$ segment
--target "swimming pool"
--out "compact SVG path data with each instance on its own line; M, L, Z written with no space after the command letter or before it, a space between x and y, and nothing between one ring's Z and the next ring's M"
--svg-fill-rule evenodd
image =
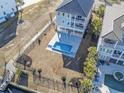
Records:
M63 44L65 43L56 42L52 48L54 50L55 50L66 53L71 53L72 46L71 45Z
M113 75L106 74L105 76L104 83L105 85L115 90L117 90L121 92L124 92L124 81L118 81L115 79L114 79Z

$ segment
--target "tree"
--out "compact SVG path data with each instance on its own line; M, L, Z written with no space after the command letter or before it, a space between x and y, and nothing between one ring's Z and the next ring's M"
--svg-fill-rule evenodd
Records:
M39 81L41 79L41 75L42 69L40 68L38 69L39 77Z
M26 70L27 62L24 58L24 70Z
M23 5L24 4L23 0L16 0L16 3L19 5Z
M82 93L89 93L91 90L92 89L92 85L93 85L91 80L86 78L80 81L81 83L81 89Z
M91 90L93 85L92 81L93 82L97 69L96 64L97 66L97 51L96 47L91 47L89 48L88 49L88 54L86 59L84 63L84 67L83 71L85 74L85 78L80 81L81 83L81 87L82 93L89 93Z
M92 21L91 25L93 33L96 37L97 39L99 35L102 27L102 23L101 19L98 18L93 20Z
M64 76L61 78L62 82L63 80L64 88L66 88L66 76Z
M96 14L97 14L99 18L103 18L104 16L105 6L104 5L100 5L98 9L97 11L96 9Z
M84 72L87 78L93 80L97 69L96 70L97 58L97 54L96 47L91 47L88 49L88 53L89 52L87 57L84 63L85 67L84 65Z
M97 59L97 48L95 47L92 47L88 48L88 53L89 51L88 58L93 58Z

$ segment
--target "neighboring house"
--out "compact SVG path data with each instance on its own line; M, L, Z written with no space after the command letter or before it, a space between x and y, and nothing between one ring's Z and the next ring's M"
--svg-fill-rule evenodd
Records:
M5 21L14 16L16 11L17 11L16 6L16 1L14 0L0 0L0 23L4 22Z
M95 1L91 0L64 0L61 5L57 8L56 17L56 22L57 32L53 39L49 44L49 48L50 47L53 49L51 50L57 51L63 54L71 57L75 57L76 53L78 49L82 38L84 34L90 19L93 5L93 2Z
M96 49L98 49L99 59L101 62L108 62L124 66L124 7L120 5L114 5L110 6L106 6L105 14L103 24L102 30L99 40L98 44L98 48Z

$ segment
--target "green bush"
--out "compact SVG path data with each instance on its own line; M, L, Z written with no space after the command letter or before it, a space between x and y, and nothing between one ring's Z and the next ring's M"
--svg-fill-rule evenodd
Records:
M85 65L83 70L85 74L85 78L79 82L81 82L81 87L82 93L89 93L87 92L91 91L93 83L94 78L96 71L97 57L97 53L96 49L97 51L96 47L91 47L88 49L88 53L89 52L85 61L84 64Z
M104 17L105 7L104 5L100 5L98 9L97 11L96 9L96 14L99 18L103 18Z
M80 80L81 84L82 90L81 88L81 93L89 93L91 91L92 87L92 81L89 79L86 78L84 79L81 81Z
M92 30L94 35L97 37L98 37L102 28L102 20L98 18L99 19L96 19L92 20L91 25Z

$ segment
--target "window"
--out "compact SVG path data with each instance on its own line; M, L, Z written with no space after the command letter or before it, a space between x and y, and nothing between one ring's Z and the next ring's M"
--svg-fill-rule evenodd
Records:
M64 12L63 15L64 17Z
M113 57L120 57L120 56L122 52L123 51L115 50L113 54Z
M111 49L107 49L106 53L112 54L112 50Z
M106 56L102 55L99 55L100 59L105 60L106 60Z
M68 13L68 17L69 19L69 15Z
M124 52L121 57L123 60L124 58Z
M110 58L109 62L110 62L115 64L117 61L117 59L111 58Z
M120 65L124 66L124 61L119 60L117 64Z
M3 14L6 15L6 12L4 10Z
M62 27L59 29L64 30L66 29Z
M2 4L1 7L2 8L3 8Z
M69 25L69 21L67 24Z
M12 11L14 11L14 8L12 8Z
M74 27L74 22L71 22L71 27Z
M77 16L77 18L82 18L82 16Z
M116 42L116 41L108 39L107 40L105 37L104 42L111 44L115 44Z
M100 48L100 50L98 51L105 52L105 48Z
M81 35L82 33L83 32L75 31L75 34Z

